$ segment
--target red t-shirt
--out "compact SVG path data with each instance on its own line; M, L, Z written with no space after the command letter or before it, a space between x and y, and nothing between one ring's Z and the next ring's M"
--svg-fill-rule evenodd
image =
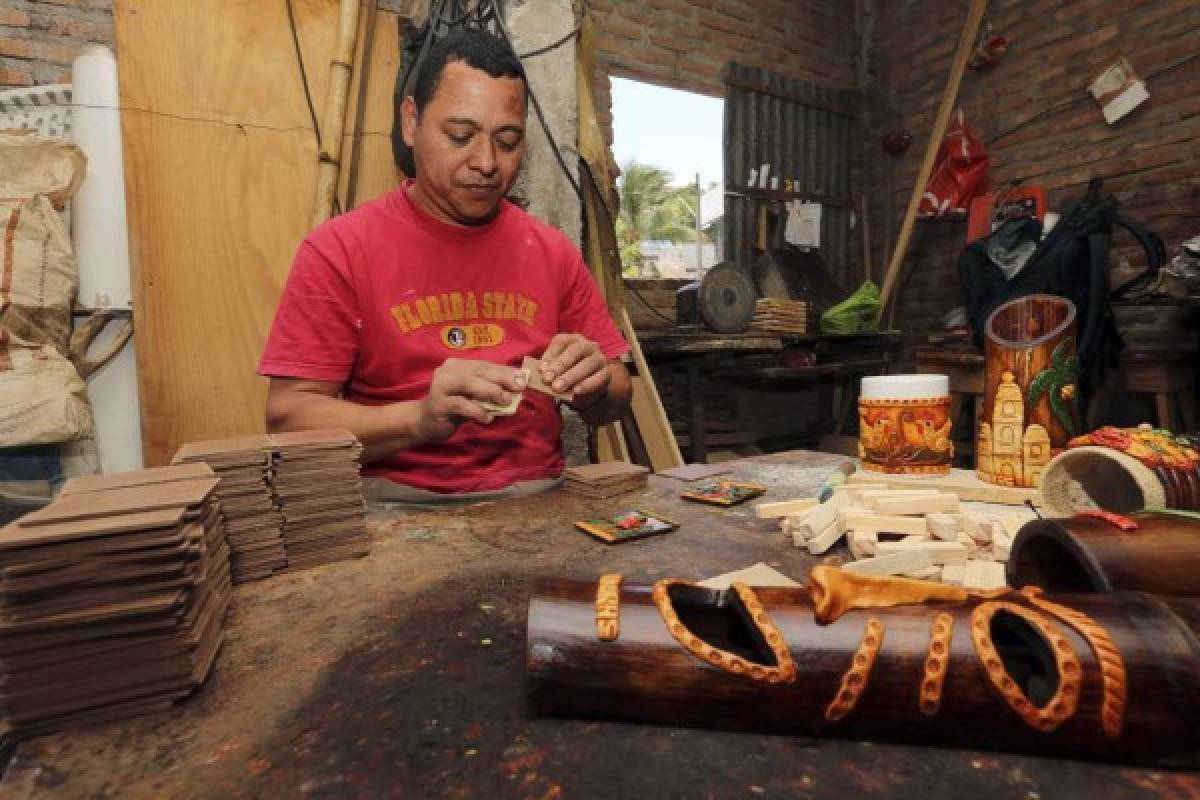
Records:
M505 200L496 219L480 227L455 227L430 217L409 199L407 182L390 194L321 225L307 236L296 255L258 369L261 375L343 383L346 400L370 406L424 398L436 368L449 356L519 366L525 356L540 357L554 334L574 331L596 342L610 360L628 351L577 248L566 237ZM498 489L519 481L554 477L562 472L561 419L550 396L527 390L515 416L497 417L489 426L466 422L445 442L405 450L365 467L363 472L419 488L448 493Z

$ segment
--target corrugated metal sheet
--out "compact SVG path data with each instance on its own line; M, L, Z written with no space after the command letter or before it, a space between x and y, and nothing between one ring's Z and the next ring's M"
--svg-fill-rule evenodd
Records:
M853 112L857 93L788 79L765 70L732 64L725 67L726 97L724 123L725 243L724 258L750 267L755 255L753 249L759 209L766 202L779 209L786 198L806 199L823 203L821 253L828 271L847 291L859 283L858 267L851 255L851 220L855 205L851 185ZM748 186L751 171L759 172L764 164L770 164L769 175L780 177L777 191ZM784 189L788 179L793 181L792 192Z

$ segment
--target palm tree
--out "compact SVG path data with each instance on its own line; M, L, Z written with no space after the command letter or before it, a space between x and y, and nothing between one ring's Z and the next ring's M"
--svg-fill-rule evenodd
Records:
M1080 375L1080 358L1069 351L1073 346L1072 339L1065 339L1055 347L1051 357L1051 365L1031 379L1026 398L1031 409L1045 395L1053 413L1061 424L1068 437L1075 437L1077 430L1076 420L1078 416L1077 382Z
M694 213L687 203L687 193L695 190L689 187L677 188L670 186L671 174L663 169L631 159L622 166L622 174L618 180L619 210L616 227L623 270L627 274L640 272L642 262L641 241L660 241L683 242L695 240Z

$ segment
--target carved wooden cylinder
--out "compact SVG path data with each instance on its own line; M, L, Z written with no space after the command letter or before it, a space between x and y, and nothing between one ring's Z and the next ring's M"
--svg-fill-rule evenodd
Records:
M1102 592L1139 591L1162 595L1200 597L1200 520L1171 514L1134 513L1125 516L1137 529L1123 530L1112 522L1097 516L1077 516L1072 518L1035 520L1024 525L1013 541L1006 570L1009 586L1037 585L1051 592Z
M1035 590L977 593L914 581L858 578L861 583L839 607L811 587L712 590L669 580L652 586L621 583L619 595L620 636L603 642L595 634L596 581L542 580L535 589L529 609L526 660L527 698L536 714L609 718L708 728L895 741L1179 767L1200 766L1200 643L1200 601L1176 598L1165 601L1140 593L1043 597ZM880 602L894 585L928 599L912 602Z
M982 479L1003 485L1035 487L1046 464L1078 431L1077 385L1080 368L1075 346L1076 310L1068 299L1049 295L1030 295L1002 304L989 316L985 329L985 379L983 416L979 426L976 456L977 473Z

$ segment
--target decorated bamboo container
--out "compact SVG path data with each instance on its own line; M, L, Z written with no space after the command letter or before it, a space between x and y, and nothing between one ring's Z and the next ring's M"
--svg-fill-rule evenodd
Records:
M1040 486L1044 501L1044 514L1055 517L1067 517L1079 512L1099 509L1124 514L1144 509L1164 508L1200 512L1200 452L1191 438L1145 424L1134 428L1104 427L1070 440L1067 449L1054 457L1044 470Z
M950 399L947 375L918 374L866 377L862 379L859 401L859 456L864 470L890 473L913 474L947 474L950 470L954 453L951 434Z
M938 745L1185 768L1200 767L1200 630L1200 599L1133 593L1055 594L1035 588L980 591L900 578L869 578L818 565L804 588L757 588L739 584L719 591L667 578L649 586L607 575L602 581L542 580L536 585L529 606L525 664L527 697L534 714L594 717L706 728Z
M1077 394L1080 363L1075 351L1076 309L1068 299L1050 295L1030 295L1002 304L989 316L985 328L985 378L983 411L977 438L976 463L978 477L999 485L1036 487L1047 463L1077 434L1080 423Z
M1023 526L1012 543L1006 569L1006 580L1012 587L1039 586L1050 592L1106 592L1139 591L1161 596L1200 597L1200 516L1174 512L1139 512L1123 514L1107 511L1086 511L1069 518L1033 520Z

